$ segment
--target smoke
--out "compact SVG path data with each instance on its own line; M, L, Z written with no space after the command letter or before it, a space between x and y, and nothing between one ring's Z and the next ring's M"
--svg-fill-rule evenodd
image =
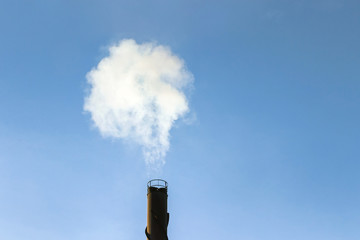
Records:
M168 47L151 43L137 44L133 39L126 39L109 48L109 55L101 60L97 66L87 73L87 80L90 87L89 93L85 98L84 110L90 113L93 122L103 136L108 137L132 140L141 145L146 163L154 167L162 166L165 162L165 157L170 145L169 141L170 131L175 121L186 114L189 110L188 103L184 89L190 85L193 79L192 74L186 70L183 60L173 54Z

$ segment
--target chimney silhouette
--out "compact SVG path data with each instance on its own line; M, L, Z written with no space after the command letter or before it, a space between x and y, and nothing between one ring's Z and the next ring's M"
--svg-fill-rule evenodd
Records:
M148 182L147 187L147 226L145 229L145 234L148 240L168 240L167 232L167 228L169 221L169 214L167 211L167 200L168 196L167 193L168 185L166 181L159 179L153 179Z

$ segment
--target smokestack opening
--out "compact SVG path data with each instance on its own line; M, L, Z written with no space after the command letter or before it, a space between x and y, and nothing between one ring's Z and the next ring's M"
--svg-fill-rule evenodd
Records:
M159 179L153 179L148 182L147 187L147 226L145 230L145 234L148 240L168 240L167 232L167 228L169 221L169 214L167 211L167 199L168 197L167 192L168 188L168 184L165 180Z
M162 191L166 193L167 193L168 184L165 180L159 179L152 179L154 180L150 180L147 185L148 189L148 194L149 192L150 191Z

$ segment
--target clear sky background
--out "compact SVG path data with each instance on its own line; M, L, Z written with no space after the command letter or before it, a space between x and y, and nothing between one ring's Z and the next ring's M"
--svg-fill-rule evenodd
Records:
M359 240L360 234L360 1L334 0L241 0L237 1L159 0L122 1L118 0L38 0L32 1L0 0L0 240L128 240L145 239L146 213L146 184L150 177L160 177L169 181L169 238L173 240L226 239L263 240ZM193 121L190 125L179 120L171 131L171 146L163 172L157 176L149 176L139 146L120 140L103 139L92 125L89 114L83 112L87 72L108 54L106 47L124 38L133 38L139 43L151 41L170 46L173 52L183 58L196 79L190 98Z

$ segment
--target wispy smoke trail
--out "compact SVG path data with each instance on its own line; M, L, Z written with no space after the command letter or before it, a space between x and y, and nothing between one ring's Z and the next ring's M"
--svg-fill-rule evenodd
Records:
M90 93L85 99L84 110L90 112L93 122L104 137L131 139L142 146L146 163L155 167L159 167L165 163L164 158L169 148L169 132L175 120L185 115L189 109L187 100L183 91L192 81L192 74L186 70L183 60L173 54L169 48L151 43L137 44L133 39L126 39L109 48L109 56L102 59L96 68L87 73L87 80L90 86Z

